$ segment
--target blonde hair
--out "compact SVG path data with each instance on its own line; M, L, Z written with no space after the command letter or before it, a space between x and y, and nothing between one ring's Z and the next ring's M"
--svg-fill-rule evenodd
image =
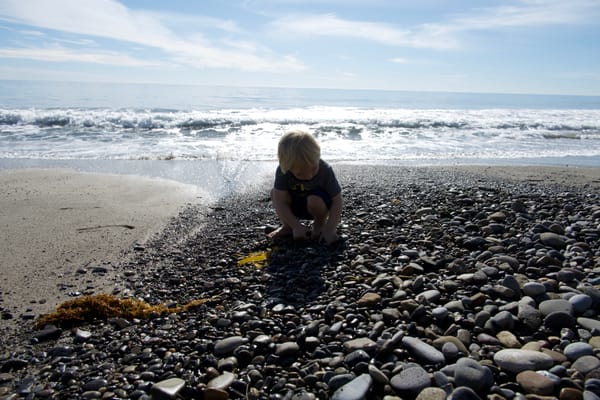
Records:
M320 157L320 146L314 137L306 131L294 130L286 133L280 140L278 146L278 156L280 168L284 174L291 169L298 167L312 166L318 164Z

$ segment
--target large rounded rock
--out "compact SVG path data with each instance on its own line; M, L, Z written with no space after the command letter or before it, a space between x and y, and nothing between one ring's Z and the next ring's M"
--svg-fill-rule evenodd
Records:
M561 249L565 247L566 243L565 237L561 235L551 232L544 232L540 234L540 240L544 245L552 247L557 249Z
M425 388L431 386L431 379L429 373L419 365L412 365L403 370L398 374L393 376L390 382L391 386L401 397L414 398Z
M548 355L537 351L517 349L504 349L496 353L493 358L495 363L501 368L512 373L518 373L527 370L544 370L553 366L553 359Z
M331 398L333 400L360 400L365 399L368 392L372 384L372 377L368 374L363 374L344 385L335 391Z
M487 393L493 384L494 382L493 375L490 369L482 365L475 360L465 357L458 360L456 364L456 368L454 377L456 386L464 386L472 388L477 393Z
M435 365L445 363L445 358L442 352L441 352L434 347L428 344L417 338L406 336L402 338L402 343L407 349L411 354L414 357L418 360L424 363L431 364Z
M523 389L527 394L534 394L538 395L547 396L552 394L554 390L554 382L545 376L534 371L527 370L519 373L516 378L517 382Z

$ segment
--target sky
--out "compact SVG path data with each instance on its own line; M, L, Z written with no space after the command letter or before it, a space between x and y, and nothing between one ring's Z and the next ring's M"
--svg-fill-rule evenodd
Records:
M0 80L40 80L285 87L501 93L600 95L600 0L255 0L126 0L0 0Z

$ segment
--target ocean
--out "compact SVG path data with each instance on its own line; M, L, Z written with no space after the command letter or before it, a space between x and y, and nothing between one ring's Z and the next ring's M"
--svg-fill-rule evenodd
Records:
M19 81L0 81L0 168L39 167L68 167L86 171L129 173L173 179L188 183L204 184L206 172L216 174L214 180L237 183L257 174L271 171L276 162L276 148L280 135L292 129L304 129L314 134L321 144L323 158L330 162L420 166L472 164L600 166L600 96L527 95L279 88L264 88Z

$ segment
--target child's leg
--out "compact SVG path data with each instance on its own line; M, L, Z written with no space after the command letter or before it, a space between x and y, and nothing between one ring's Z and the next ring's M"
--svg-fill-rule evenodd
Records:
M276 212L280 218L282 225L271 232L267 233L267 237L272 240L289 236L293 235L293 230L291 226L285 223L284 219L281 215L282 210L279 208L284 207L290 208L292 202L291 197L289 193L280 193L277 195L284 196L277 199L279 205L275 205ZM274 198L275 194L273 189L271 192L271 197L273 200L274 205L276 202Z
M309 195L307 198L307 211L313 216L314 220L312 228L312 232L311 236L314 238L318 238L320 236L322 228L328 218L329 210L324 200L321 196L317 195Z
M284 224L269 233L268 232L267 237L272 240L273 240L289 236L291 236L293 232L291 228L291 227L288 226Z

